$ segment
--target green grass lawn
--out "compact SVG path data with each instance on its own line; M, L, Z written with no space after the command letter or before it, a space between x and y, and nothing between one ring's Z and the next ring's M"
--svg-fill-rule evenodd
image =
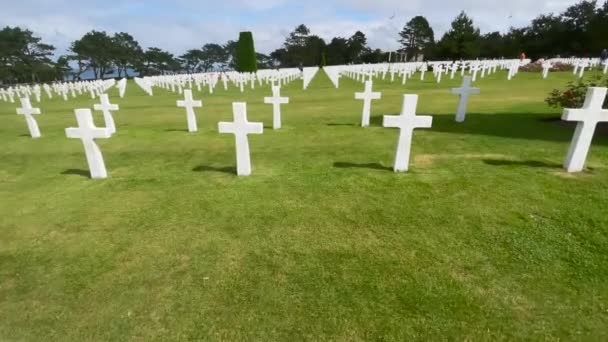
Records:
M111 139L99 140L110 178L99 181L90 180L81 141L65 138L64 128L77 125L72 109L91 106L96 101L84 96L68 101L43 99L38 121L43 137L31 140L23 117L15 114L16 105L0 102L0 341L11 341L294 340L388 340L608 340L608 136L596 135L584 173L569 175L561 169L574 128L549 119L561 116L543 102L549 91L573 79L572 73L551 73L547 81L538 74L520 73L510 82L502 72L478 81L482 94L471 98L467 120L461 125L453 121L458 99L448 89L460 84L460 78L436 84L429 75L424 83L417 77L404 85L377 80L374 86L383 96L372 104L372 128L359 128L362 104L353 97L364 85L343 77L337 91L321 71L305 92L300 79L282 88L292 103L283 107L283 130L272 131L272 108L262 100L271 93L268 85L241 94L236 87L224 92L221 82L213 95L195 92L195 98L203 100L204 107L197 110L199 133L187 134L185 110L176 106L177 95L157 88L150 98L131 82L123 100L113 88L110 99L122 108L114 116L118 131ZM420 94L418 113L434 115L433 129L415 130L409 174L395 174L390 170L399 130L381 128L382 115L399 113L404 92ZM250 136L253 176L240 178L235 175L234 137L217 133L217 122L232 120L232 101L247 101L250 121L264 121L265 134Z

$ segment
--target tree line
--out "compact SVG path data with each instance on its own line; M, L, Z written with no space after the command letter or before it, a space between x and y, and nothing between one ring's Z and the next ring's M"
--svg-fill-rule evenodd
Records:
M507 33L493 32L482 34L471 18L463 11L454 19L449 30L437 41L433 29L425 17L417 16L408 21L399 33L400 49L391 52L369 48L364 32L357 31L350 37L335 37L327 42L319 36L313 34L306 25L299 25L286 38L282 46L268 55L256 53L258 68L319 66L329 65L407 61L423 59L438 60L451 60L485 58L513 58L524 52L531 58L562 56L595 56L608 45L608 0L599 6L597 0L584 0L567 8L563 13L539 15L528 26L517 28L512 27ZM45 43L31 31L17 27L6 27L0 31L0 81L5 83L34 82L61 80L68 76L78 79L86 72L92 72L95 78L104 78L109 76L128 77L136 73L141 76L183 72L193 73L214 70L232 70L237 64L237 41L228 41L223 44L209 43L199 48L190 49L178 56L157 47L142 48L136 39L128 33L119 32L112 35L102 31L91 31L72 43L67 53L56 58L56 50L54 46Z

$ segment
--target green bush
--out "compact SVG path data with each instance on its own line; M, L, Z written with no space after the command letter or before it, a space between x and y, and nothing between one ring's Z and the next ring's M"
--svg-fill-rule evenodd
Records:
M576 82L569 82L564 90L554 89L545 100L548 105L555 108L580 108L584 103L585 97L587 92L587 88L592 87L608 87L608 78L595 77L590 80L580 80ZM604 102L604 107L608 106L608 96Z
M236 60L237 71L242 72L257 72L257 62L254 44L253 37L251 32L240 32L239 39L237 47L237 62Z

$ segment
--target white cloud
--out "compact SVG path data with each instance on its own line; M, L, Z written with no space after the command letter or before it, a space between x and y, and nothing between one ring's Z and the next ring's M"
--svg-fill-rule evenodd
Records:
M461 10L465 10L484 32L499 30L504 32L510 26L522 26L541 13L559 12L578 1L574 0L462 0L458 1L432 0L340 0L329 1L313 0L296 4L288 0L229 0L215 1L175 0L170 2L159 0L149 0L144 3L136 0L116 0L109 2L82 0L76 2L65 0L0 0L0 24L27 27L58 47L60 53L64 53L70 43L92 29L114 32L125 31L134 35L144 47L155 46L180 54L189 48L199 47L208 42L222 43L231 39L237 39L239 30L253 30L258 51L267 53L281 46L286 36L296 25L303 23L310 27L313 33L327 39L337 36L348 37L358 30L367 34L369 45L374 48L391 49L397 48L397 33L407 20L416 15L424 15L429 19L438 37L449 28L450 22Z

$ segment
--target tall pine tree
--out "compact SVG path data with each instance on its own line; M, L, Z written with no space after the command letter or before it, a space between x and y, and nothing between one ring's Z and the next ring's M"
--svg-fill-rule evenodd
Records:
M241 32L239 38L237 49L237 71L242 72L257 72L257 62L254 44L253 37L251 32Z

